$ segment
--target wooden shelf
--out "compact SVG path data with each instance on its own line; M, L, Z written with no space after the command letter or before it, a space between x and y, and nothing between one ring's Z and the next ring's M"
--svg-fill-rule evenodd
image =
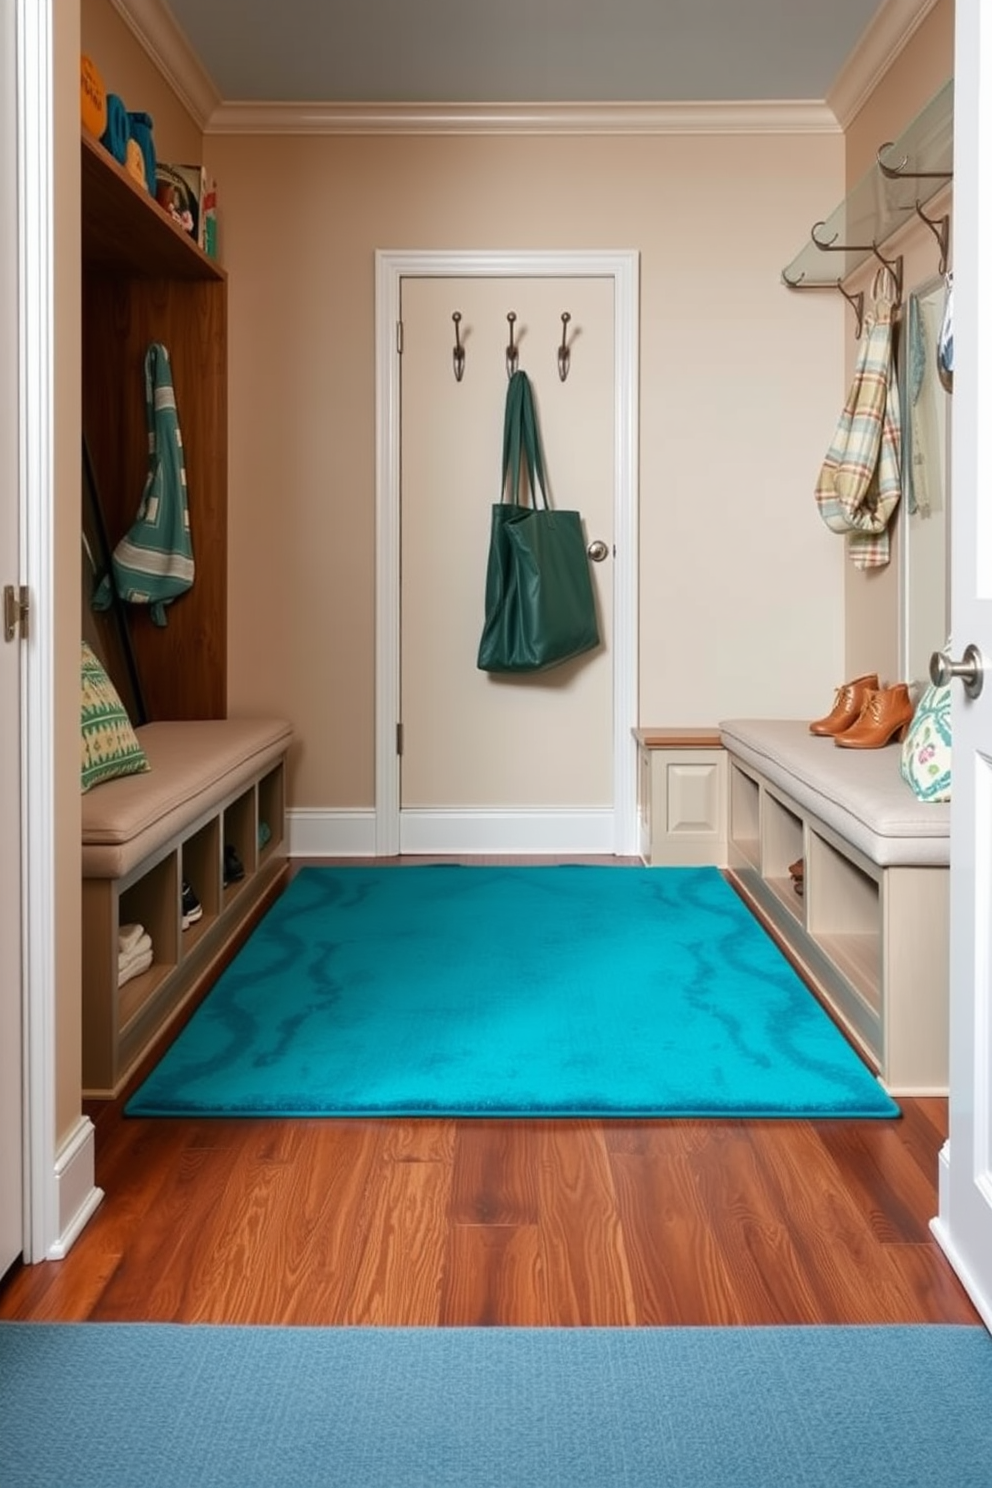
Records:
M208 257L174 219L118 163L97 140L84 132L81 137L81 189L85 207L82 216L82 259L89 268L103 268L116 276L127 274L137 277L224 281L227 275L217 262Z

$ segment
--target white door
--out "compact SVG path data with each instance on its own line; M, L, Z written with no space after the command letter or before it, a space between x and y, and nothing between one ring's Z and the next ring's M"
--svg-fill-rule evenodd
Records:
M376 252L376 529L376 800L374 852L385 857L403 851L525 852L637 854L636 754L631 731L637 722L639 259L634 251L469 250ZM580 510L563 469L561 447L583 437L575 422L590 416L584 371L577 370L586 337L576 309L550 294L544 332L526 324L514 293L530 279L564 283L600 279L612 300L613 345L602 352L613 390L611 474L601 482L613 492L612 552L593 574L601 597L612 588L612 611L603 619L610 643L597 663L600 681L610 672L611 764L612 788L601 795L602 758L590 763L585 801L577 804L542 761L545 782L554 777L554 802L570 797L568 805L521 806L516 812L503 804L473 808L406 808L401 841L401 773L398 746L401 719L401 425L409 420L404 395L411 390L400 296L406 280L413 279L501 280L504 291L484 338L496 340L484 372L482 324L469 327L465 308L444 296L436 334L444 375L453 380L454 310L463 312L460 333L467 359L463 382L482 377L496 381L500 439L509 331L506 316L513 309L520 364L538 388L554 500ZM484 471L480 477L461 476L462 500L487 507L498 497L500 455L463 439ZM548 734L540 718L531 729L532 754L556 760L585 752L586 717L570 738L560 725ZM488 526L471 570L474 615L465 623L473 670L481 624ZM563 667L561 677L530 684L535 695L580 695L581 688ZM566 311L571 359L567 383L559 385L557 355ZM571 418L565 417L563 438L560 396L578 388ZM421 791L410 759L404 785L409 800ZM502 685L473 675L470 684L495 690ZM577 665L572 672L596 675Z
M0 631L0 821L4 826L4 855L0 901L0 1276L21 1253L23 1240L22 1043L21 1019L22 997L20 860L20 640L6 641ZM17 214L13 210L0 214L0 588L18 583L20 567L18 545L18 347ZM0 198L9 205L18 201L16 169L16 91L14 0L0 0Z
M989 278L992 214L992 9L980 0L958 0L956 8L954 242L954 400L952 473L952 621L954 661L962 659L966 646L976 645L984 658L984 686L978 698L969 698L961 680L953 683L953 785L951 809L951 992L949 1140L941 1156L940 1211L934 1230L987 1325L992 1329L992 418L992 285Z
M401 852L505 849L515 851L613 851L613 618L615 342L613 282L606 278L406 278L401 287L401 695ZM599 541L604 558L588 566L596 597L601 643L598 648L544 672L495 676L477 669L492 504L500 499L503 422L510 341L532 386L545 459L549 504L581 512L586 543ZM456 339L464 351L463 376L454 373ZM563 380L558 367L563 336L568 357Z

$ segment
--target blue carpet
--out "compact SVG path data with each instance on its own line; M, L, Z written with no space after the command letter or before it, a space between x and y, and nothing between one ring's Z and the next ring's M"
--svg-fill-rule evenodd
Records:
M987 1488L992 1479L992 1338L979 1326L689 1329L333 1329L121 1324L0 1324L0 1483L15 1488L607 1488Z
M131 1115L330 1115L890 1117L899 1111L716 868L647 869L591 866L507 867L420 866L305 868L294 878L127 1107Z

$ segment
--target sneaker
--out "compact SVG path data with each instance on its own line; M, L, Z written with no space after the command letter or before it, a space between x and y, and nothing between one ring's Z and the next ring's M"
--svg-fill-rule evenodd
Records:
M224 852L224 868L223 881L225 886L243 879L245 874L244 866L235 848L231 845L226 845Z
M186 930L194 923L202 918L203 911L201 905L188 881L183 880L181 888L182 924L182 930Z

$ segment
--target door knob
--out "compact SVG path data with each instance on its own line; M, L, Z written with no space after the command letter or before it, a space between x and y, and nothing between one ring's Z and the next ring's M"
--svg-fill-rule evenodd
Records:
M598 563L603 561L608 555L609 549L606 543L601 540L594 540L587 546L587 556L594 562Z
M944 653L934 652L930 657L929 671L932 682L938 686L945 686L955 677L962 679L966 694L970 697L977 698L982 690L984 679L984 663L982 655L977 646L970 644L965 648L962 660L955 662Z

